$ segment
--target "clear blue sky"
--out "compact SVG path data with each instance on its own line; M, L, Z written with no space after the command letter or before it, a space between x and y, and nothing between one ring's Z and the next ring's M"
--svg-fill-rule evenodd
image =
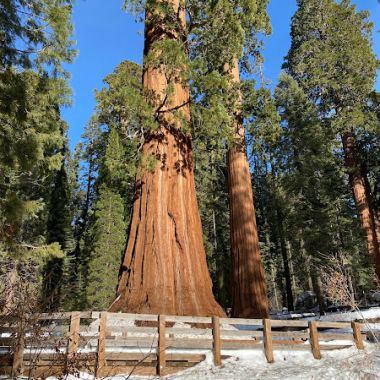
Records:
M142 36L143 26L135 22L133 18L121 10L123 0L77 0L74 9L74 20L75 33L74 38L77 42L77 47L79 54L74 63L67 68L72 74L71 84L73 91L73 106L63 110L62 115L69 125L69 135L71 149L78 142L85 126L91 115L95 105L94 96L94 90L102 88L102 79L108 74L122 61L126 59L141 63L142 59L143 40ZM265 76L272 84L276 83L284 57L289 49L290 41L289 35L290 29L290 20L296 9L296 0L270 0L269 9L273 32L266 42L264 54L265 58L264 72ZM378 0L352 0L361 9L367 9L371 11L373 20L375 24L375 52L380 58L380 5ZM380 90L380 79L378 79L376 88Z

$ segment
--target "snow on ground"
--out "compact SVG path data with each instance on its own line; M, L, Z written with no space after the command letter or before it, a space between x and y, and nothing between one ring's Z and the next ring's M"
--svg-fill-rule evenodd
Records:
M380 379L380 347L367 343L365 351L359 351L355 348L335 351L323 352L321 361L315 360L309 351L300 352L275 350L275 363L268 364L262 352L255 350L224 351L223 354L232 355L230 359L223 361L221 368L216 368L212 363L212 356L209 352L206 360L197 366L177 374L165 377L166 380L246 380L250 379L271 380L328 380L371 380ZM159 378L155 377L130 376L126 375L109 378L109 380L154 380ZM92 376L81 374L81 380L93 380ZM68 380L76 380L79 378L69 377ZM52 378L47 380L56 380Z
M231 356L231 359L224 360L220 369L213 366L212 354L208 351L201 350L196 353L207 353L207 359L195 367L174 375L165 377L166 380L246 380L250 379L271 380L318 380L322 379L335 380L365 380L380 379L380 346L375 344L366 344L366 351L359 351L354 347L348 349L331 351L322 351L322 357L320 361L315 360L309 350L302 351L274 350L275 363L268 364L262 351L242 349L237 351L229 350L223 350L222 354ZM346 312L330 313L326 316L302 318L305 320L309 319L325 321L347 321L380 318L380 306L371 309L355 312ZM151 377L131 376L127 375L114 377L107 380L154 380L159 378ZM380 323L372 323L366 327L380 331ZM94 380L90 375L82 374L80 378L84 380ZM239 329L252 329L252 326L239 326ZM188 325L179 324L175 326L187 329ZM95 322L89 330L94 330L98 327ZM67 380L77 380L78 378L69 376ZM133 322L128 321L125 325L132 326ZM117 321L112 321L111 324L120 325ZM234 330L236 326L228 326L229 329ZM331 344L339 343L331 340ZM131 352L130 347L125 350ZM88 347L83 351L92 349ZM55 380L53 377L48 380Z
M360 353L354 348L348 350L324 353L322 360L318 361L313 358L310 352L306 352L275 351L275 363L271 364L267 363L262 352L258 351L248 350L230 353L234 355L231 359L224 361L221 368L215 368L212 364L212 360L209 356L208 360L193 368L176 375L167 377L167 379L176 380L226 380L232 379L237 380L260 379L271 380L279 379L283 380L310 379L369 379L380 379L380 350L376 351L372 349L364 353Z
M359 320L366 319L375 319L380 318L380 307L371 307L371 308L364 310L349 312L332 312L322 316L319 316L319 314L309 313L288 313L290 312L279 313L270 316L273 319L282 320L301 319L310 320L331 321L335 321L339 322Z
M362 320L367 320L380 318L380 307L374 307L369 309L351 312L346 312L332 313L326 314L328 315L321 316L319 320L324 321L338 321L340 322L345 321Z

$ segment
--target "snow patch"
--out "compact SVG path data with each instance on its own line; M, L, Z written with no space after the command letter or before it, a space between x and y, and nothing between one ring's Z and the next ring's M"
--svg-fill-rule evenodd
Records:
M243 350L223 350L223 354L231 356L231 358L223 361L222 366L218 368L213 365L213 359L210 350L206 356L206 360L197 366L176 374L164 377L167 380L241 380L254 379L277 380L306 380L310 379L335 380L355 380L363 379L374 380L380 378L380 349L375 345L366 344L366 351L359 351L355 348L334 351L322 352L322 360L314 360L310 351L274 350L275 363L268 364L262 351L249 349ZM107 378L109 380L157 380L157 377L131 376L126 375ZM93 376L86 374L80 374L80 380L94 380ZM66 380L78 380L78 377L68 376ZM51 376L48 380L57 380Z

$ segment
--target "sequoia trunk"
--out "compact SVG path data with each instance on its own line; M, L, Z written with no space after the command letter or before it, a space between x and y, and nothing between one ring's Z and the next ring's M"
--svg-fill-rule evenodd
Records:
M380 279L380 226L377 213L374 208L371 191L369 187L368 180L365 173L363 174L356 150L355 145L355 140L353 134L345 132L342 137L346 165L349 171L349 177L355 202L360 216L361 224L366 236L368 252L375 264L377 277Z
M201 223L195 191L191 140L190 136L181 130L181 120L189 119L189 90L183 82L180 70L176 71L163 65L157 65L144 63L143 88L152 95L159 127L157 131L151 133L144 143L143 154L146 160L154 159L154 167L143 172L137 183L128 243L121 267L117 292L118 296L109 310L136 313L169 314L176 315L223 316L224 312L214 298L203 245ZM184 47L185 14L179 0L170 0L166 3L174 10L173 15L179 19L174 23L171 17L165 17L155 9L146 12L145 29L145 58L154 48L154 43L158 41L182 39ZM173 115L180 113L180 117Z
M232 313L234 317L251 318L267 318L269 313L264 271L261 259L256 221L250 172L246 153L245 130L241 117L237 114L235 126L234 146L228 151L228 176L229 186L230 208L231 249L232 263ZM240 82L237 59L231 72L234 81Z

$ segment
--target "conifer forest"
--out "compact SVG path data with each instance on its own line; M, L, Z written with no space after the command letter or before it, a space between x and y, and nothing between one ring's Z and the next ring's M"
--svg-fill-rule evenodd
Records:
M372 295L380 290L380 88L376 81L380 63L374 47L375 28L369 11L359 8L354 0L297 0L289 28L290 44L274 85L265 80L265 43L277 26L269 19L268 0L130 0L113 0L121 12L128 12L140 26L143 34L142 62L122 61L103 78L103 86L87 96L95 97L96 105L86 125L72 126L64 118L61 112L73 103L70 68L80 54L74 38L73 0L0 0L0 314L22 309L28 312L83 311L90 310L147 314L263 318L283 310L325 312L330 306L348 306L333 295L347 288L350 300L361 306L373 303ZM83 128L82 136L73 149L67 133L72 128Z

